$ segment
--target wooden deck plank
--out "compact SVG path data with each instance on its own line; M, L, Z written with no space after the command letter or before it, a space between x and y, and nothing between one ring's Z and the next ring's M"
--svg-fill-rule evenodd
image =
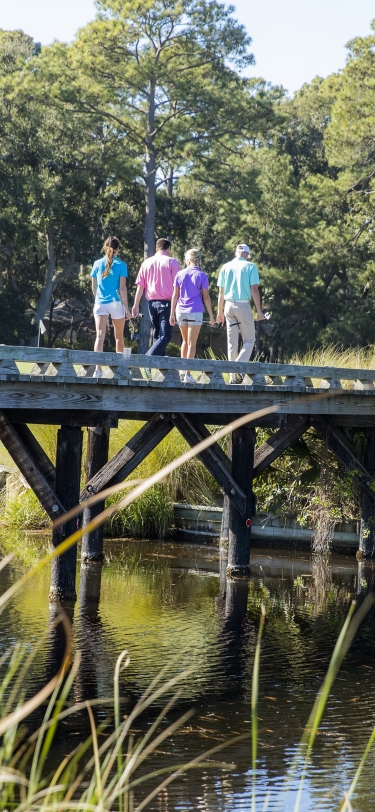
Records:
M0 387L0 409L29 409L31 414L37 410L78 410L108 412L158 412L171 413L212 414L212 423L222 413L247 414L276 404L280 404L280 411L285 414L326 415L339 417L352 415L373 417L375 426L375 391L356 391L335 393L327 397L327 393L321 397L318 393L307 396L297 391L285 391L270 392L269 388L253 392L252 388L230 387L216 391L212 387L189 388L180 387L170 388L149 386L141 387L131 384L125 388L120 385L103 385L86 383L83 387L79 383L65 384L54 383L52 379L49 383L32 381L26 384L15 381L2 381Z

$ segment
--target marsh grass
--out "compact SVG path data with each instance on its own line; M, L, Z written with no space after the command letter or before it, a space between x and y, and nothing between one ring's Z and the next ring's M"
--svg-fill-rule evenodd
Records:
M172 722L166 723L167 714L175 707L180 695L179 686L191 672L186 670L168 679L168 672L175 662L168 663L153 680L129 714L123 715L120 698L120 676L130 663L127 650L122 652L117 661L114 674L114 692L111 711L106 722L97 726L94 719L94 707L105 703L98 700L70 704L68 698L78 674L80 665L80 652L76 655L69 671L69 665L72 647L68 622L62 615L55 623L63 622L67 635L66 650L62 666L54 681L40 727L30 733L17 721L17 711L25 700L25 676L39 652L42 640L27 657L19 644L5 653L0 661L0 668L5 666L0 687L0 705L3 739L0 749L0 810L14 809L18 812L65 810L104 812L111 810L122 812L141 812L159 793L189 770L199 768L233 769L235 765L216 761L213 756L233 742L245 737L241 736L212 748L196 758L158 769L147 770L147 759L159 750L165 741L187 724L193 714L192 709L185 712ZM90 732L79 744L71 749L57 765L48 768L48 762L59 723L78 713L87 713ZM133 733L134 722L149 710L146 732ZM165 706L149 721L152 705L165 695ZM42 705L41 697L32 701L34 711ZM135 805L135 795L140 788L141 794L140 802Z
M33 530L43 530L51 525L49 518L32 489L23 489L13 499L7 500L3 499L2 510L0 518L1 523L10 528L20 530L26 529Z

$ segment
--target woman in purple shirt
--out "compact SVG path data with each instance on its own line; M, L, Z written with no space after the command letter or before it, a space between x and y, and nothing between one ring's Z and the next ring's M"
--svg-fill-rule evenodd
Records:
M199 250L191 249L185 254L186 268L178 272L174 281L174 288L171 306L170 325L175 326L176 319L182 335L181 358L195 358L196 346L202 322L205 305L209 315L210 324L213 326L215 322L210 297L208 290L209 284L208 277L200 268ZM195 383L195 378L187 371L182 381Z

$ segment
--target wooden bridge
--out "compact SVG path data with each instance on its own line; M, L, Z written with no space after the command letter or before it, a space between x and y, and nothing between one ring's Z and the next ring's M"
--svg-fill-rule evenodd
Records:
M228 541L228 576L248 576L253 508L252 481L272 462L313 425L353 475L362 493L362 528L359 553L360 557L372 557L375 547L375 492L371 483L375 475L375 371L323 367L185 359L50 349L0 346L0 439L52 520L82 501L84 525L102 509L102 502L93 507L84 507L88 497L124 480L175 426L190 445L194 446L210 434L208 426L226 425L241 415L248 415L246 426L233 432L228 456L216 443L201 453L200 459L217 481L224 494L222 538ZM53 562L51 599L75 598L76 550L72 548ZM108 460L109 434L120 419L144 420L145 424L112 459ZM52 462L36 440L29 426L36 423L59 425L56 461ZM103 556L102 529L83 537L82 556L86 562L102 561ZM366 431L367 440L364 464L356 458L351 444L346 435L346 426ZM89 428L85 487L80 491L83 425ZM255 451L255 433L258 425L277 429L268 441ZM53 532L53 542L55 546L75 529L76 521L72 519ZM183 383L178 372L189 369L196 378L196 383ZM243 374L243 383L233 385L228 382L230 372ZM103 378L93 378L96 363L103 365ZM270 409L270 413L252 418L258 410Z

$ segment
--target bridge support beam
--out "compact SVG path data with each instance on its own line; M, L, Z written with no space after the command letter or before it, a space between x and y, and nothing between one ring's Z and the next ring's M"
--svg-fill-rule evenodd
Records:
M234 431L231 437L229 451L232 463L232 474L241 490L246 494L246 510L244 515L240 514L232 500L229 505L229 530L227 575L229 578L250 577L251 524L253 509L252 483L253 479L255 432L254 429L245 427Z
M354 480L360 489L361 495L362 510L359 548L356 555L359 560L374 556L375 552L375 493L370 485L375 478L375 429L368 429L364 465L355 457L351 443L337 426L330 426L322 416L313 416L312 422L318 434L329 446L333 450L349 471L355 471Z
M67 511L79 504L82 446L82 431L80 427L63 426L58 430L56 460L56 493ZM52 561L51 572L50 601L56 603L62 601L75 601L77 596L75 586L76 576L77 544ZM55 548L76 530L77 524L77 519L73 518L53 531L52 542Z
M88 434L86 464L86 485L108 461L110 428L88 428ZM103 561L103 540L104 526L101 525L94 530L84 535L82 539L82 561L86 563L94 564ZM83 517L83 526L85 526L97 516L101 513L104 508L104 502L99 502L92 506L84 508Z
M94 475L81 491L80 500L84 501L107 487L120 483L126 479L129 475L166 436L172 430L173 426L169 419L161 414L155 414L128 442L125 446Z
M357 556L359 560L366 558L374 557L375 551L375 493L367 490L362 490L361 495L361 512L360 535L359 548ZM370 475L371 479L375 479L375 429L371 428L366 430L366 434L367 438L364 459L364 465Z

